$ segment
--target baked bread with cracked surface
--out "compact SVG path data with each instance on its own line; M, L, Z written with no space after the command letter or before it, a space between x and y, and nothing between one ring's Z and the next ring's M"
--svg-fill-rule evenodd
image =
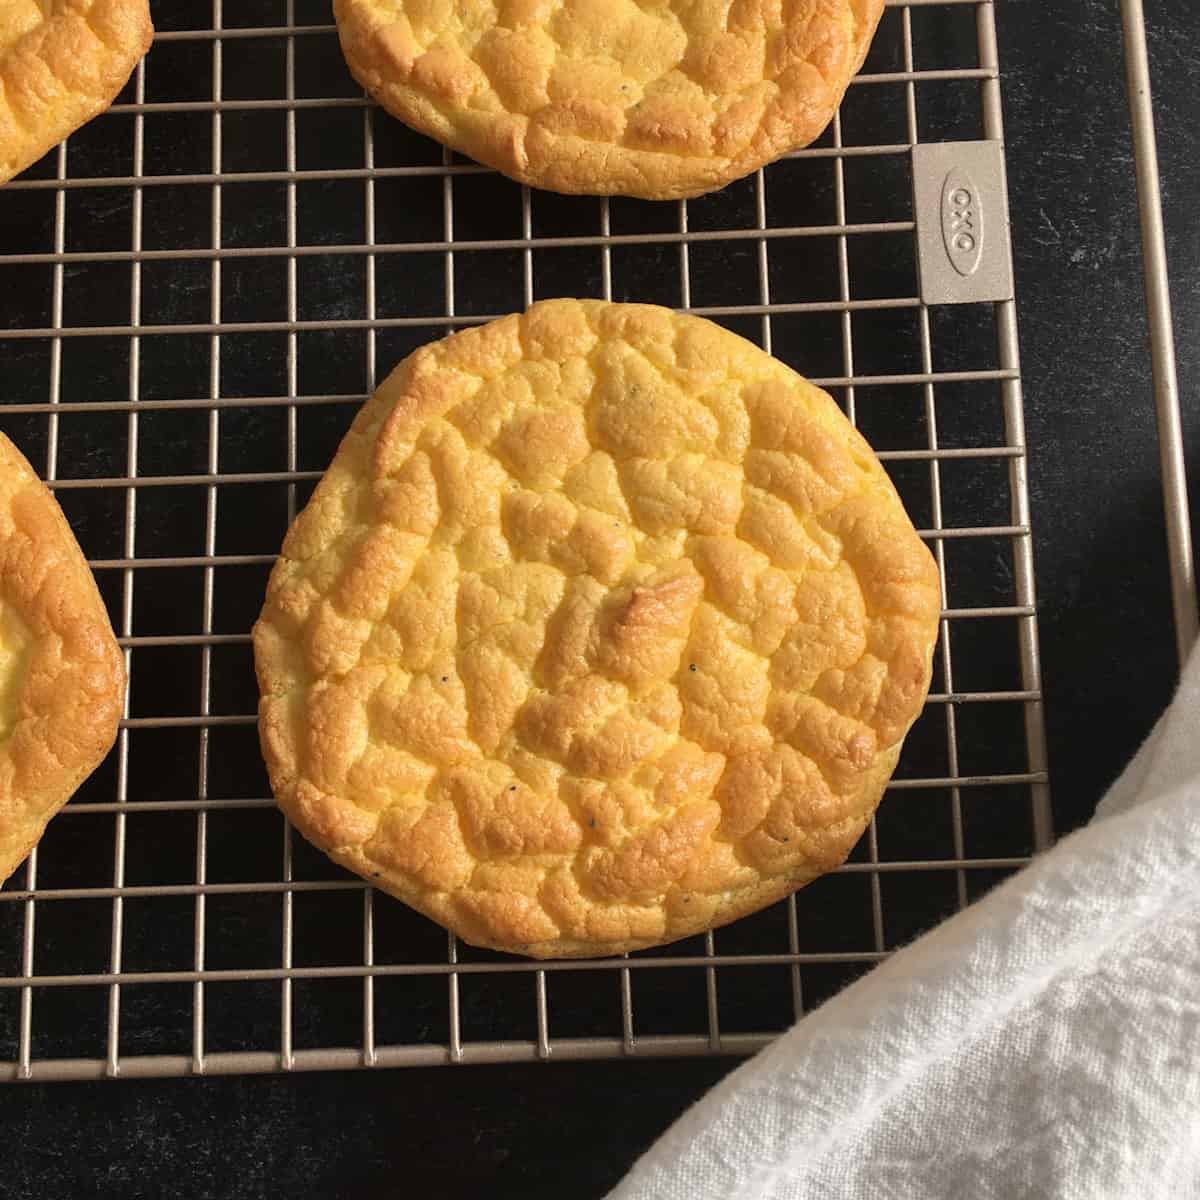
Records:
M476 944L541 958L616 954L692 935L761 908L840 864L868 824L927 691L940 608L938 572L879 462L830 397L748 342L708 321L649 306L556 299L422 348L398 366L359 413L326 474L286 537L254 635L262 744L277 802L302 833L332 858Z
M0 0L0 183L5 182L43 156L48 150L108 107L126 83L136 65L150 47L153 33L148 0Z
M663 199L689 197L712 191L814 140L825 129L865 57L884 8L884 0L333 0L344 57L356 79L390 113L419 131L525 184L561 192Z
M0 882L9 877L41 837L46 824L108 753L116 737L125 694L125 665L90 569L59 505L14 445L0 433Z

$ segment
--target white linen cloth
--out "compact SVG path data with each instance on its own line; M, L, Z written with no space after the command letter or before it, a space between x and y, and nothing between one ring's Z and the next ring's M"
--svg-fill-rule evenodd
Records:
M857 1200L861 1198L1177 1198L1200 1197L1200 655L1194 653L1170 709L1101 803L1095 819L975 904L892 956L734 1072L681 1118L635 1166L609 1200Z

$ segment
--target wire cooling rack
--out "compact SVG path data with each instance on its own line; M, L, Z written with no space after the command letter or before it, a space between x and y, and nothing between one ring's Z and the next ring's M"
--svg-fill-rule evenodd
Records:
M365 102L342 63L326 0L212 1L159 0L155 46L113 108L0 192L0 425L45 473L95 569L127 659L132 687L117 746L0 894L0 1078L53 1079L590 1057L749 1052L912 936L970 901L1051 841L1014 302L929 307L919 301L910 158L916 143L1003 138L992 4L968 0L891 0L869 59L822 141L709 198L657 204L532 193L413 134ZM846 865L787 901L708 936L615 960L538 964L473 949L334 866L289 830L271 801L253 727L256 698L249 639L274 553L363 398L406 352L451 330L556 294L652 301L700 312L751 338L832 391L877 449L941 567L945 600L932 692L876 820Z

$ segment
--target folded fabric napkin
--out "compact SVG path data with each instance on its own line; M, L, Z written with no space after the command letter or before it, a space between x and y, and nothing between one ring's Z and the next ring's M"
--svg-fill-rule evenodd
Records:
M766 1200L870 1198L1181 1197L1200 1197L1200 655L1194 653L1171 708L1101 803L1094 820L978 902L887 960L738 1069L678 1121L611 1194L610 1200Z

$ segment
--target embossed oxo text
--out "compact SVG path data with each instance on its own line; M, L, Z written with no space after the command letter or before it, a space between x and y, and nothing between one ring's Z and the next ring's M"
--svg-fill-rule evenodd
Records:
M956 167L947 174L943 185L941 213L943 241L949 261L959 276L970 277L978 270L983 254L984 216L980 195L967 171Z

